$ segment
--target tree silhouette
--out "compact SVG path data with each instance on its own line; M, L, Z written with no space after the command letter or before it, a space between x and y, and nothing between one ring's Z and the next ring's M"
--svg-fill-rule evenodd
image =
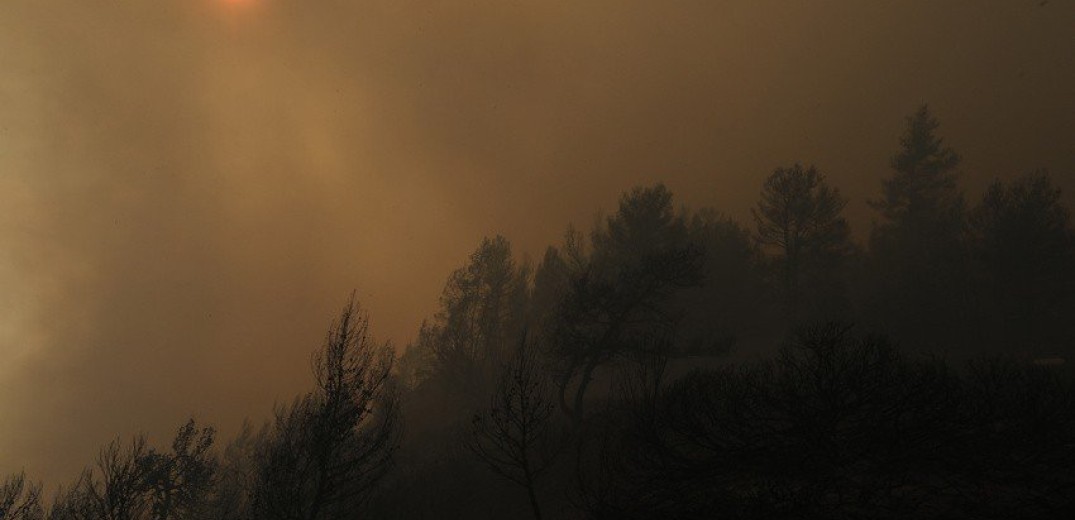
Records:
M892 175L883 181L882 198L870 203L884 218L871 232L868 289L870 299L867 304L872 321L883 324L900 338L918 345L936 347L949 342L965 333L969 311L969 283L964 232L965 222L963 196L957 186L954 171L960 160L959 156L936 135L939 124L925 105L907 120L907 127L900 140L900 149L891 159Z
M701 250L689 242L685 218L673 212L671 191L659 184L651 188L638 188L622 196L618 213L606 219L591 235L592 251L587 255L580 246L580 241L570 234L564 250L574 266L567 291L558 307L558 315L548 337L559 359L558 391L561 409L578 426L584 417L584 403L595 369L645 344L648 337L668 335L678 321L668 304L679 290L701 283Z
M217 473L211 493L206 502L206 517L216 520L249 520L253 518L252 502L258 485L259 450L268 443L269 427L267 423L255 431L249 421L244 421L240 431L225 447L217 463Z
M397 445L399 425L394 392L389 381L394 357L389 346L374 344L369 332L368 318L360 312L353 297L330 328L321 349L313 357L313 370L317 385L316 390L277 412L272 431L257 455L260 464L253 500L255 517L268 519L307 520L344 518L365 502L372 487L389 469Z
M510 243L502 236L490 239L486 238L471 255L467 265L451 274L441 297L441 309L432 322L423 323L417 343L408 349L408 368L417 383L434 376L451 391L461 394L470 403L485 395L488 389L483 383L494 379L496 369L510 354L511 339L521 331L525 322L530 270L525 266L517 266L512 256Z
M954 171L962 159L955 151L946 145L936 132L940 125L936 118L931 114L927 105L922 105L913 116L907 117L907 127L900 139L900 149L892 158L890 164L894 171L891 177L882 182L882 198L871 203L887 221L895 225L925 225L928 220L953 218L952 212L957 211L963 202L957 187Z
M50 514L50 518L58 520L142 520L150 517L152 504L146 477L148 469L147 458L149 452L145 435L138 435L125 447L117 438L100 450L95 466L84 470L77 483L65 492L61 492Z
M772 363L695 372L677 380L653 397L642 393L609 412L600 454L583 489L583 503L592 518L1050 518L1062 513L1075 497L1075 480L1067 469L1075 455L1071 441L1075 428L1074 389L1057 374L1000 361L980 363L961 373L938 361L910 359L880 337L853 337L848 326L831 323L804 328Z
M150 449L142 458L145 482L152 503L151 510L153 520L185 519L205 515L203 509L206 505L213 486L218 463L210 451L214 442L215 430L208 427L198 429L194 421L190 420L178 430L170 453L158 453Z
M692 214L688 226L688 243L698 247L701 253L700 280L698 286L682 288L670 303L679 317L675 337L676 343L669 355L708 356L727 354L742 338L755 339L772 329L772 299L768 293L762 256L749 230L733 220L712 210L704 209Z
M795 319L799 318L805 293L818 294L837 284L835 275L851 249L850 227L841 213L847 202L836 189L829 187L824 178L814 166L804 168L800 163L788 168L777 168L765 181L758 206L752 212L755 221L759 244L777 249L777 267L780 273L781 287L787 313ZM820 281L809 285L808 277Z
M546 375L541 371L536 353L524 337L514 358L501 376L486 412L473 416L473 440L468 446L478 458L500 476L526 489L534 518L541 520L543 514L537 497L537 481L553 462L560 450L562 438L556 433L552 415L554 404Z
M0 520L40 520L44 518L44 513L41 504L41 489L39 485L28 482L23 471L4 480L0 487Z
M1064 326L1065 316L1075 309L1075 274L1070 267L1075 264L1075 234L1071 228L1069 211L1061 204L1061 192L1053 185L1046 171L1038 171L1008 183L996 181L987 190L979 204L970 211L969 221L976 259L981 269L980 287L981 327L989 332L992 340L1011 348L1044 351L1065 349L1075 330Z
M541 261L535 269L529 309L530 313L530 323L539 331L543 333L553 326L555 322L559 303L567 292L572 274L574 270L556 247L548 247L545 252Z
M126 445L117 439L100 449L95 465L84 470L76 483L65 491L62 489L47 516L51 520L167 520L205 517L209 514L206 509L215 482L216 460L211 451L215 434L213 428L197 428L195 421L191 420L178 429L170 452L159 452L149 446L145 435L134 436Z

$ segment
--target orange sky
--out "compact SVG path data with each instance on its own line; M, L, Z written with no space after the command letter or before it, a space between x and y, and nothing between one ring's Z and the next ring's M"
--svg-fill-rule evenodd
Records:
M111 436L145 430L161 439L191 413L231 433L245 416L259 417L307 386L309 353L352 288L356 288L380 336L404 345L435 307L442 283L486 234L503 233L523 252L536 256L572 222L588 227L597 208L612 208L620 191L661 180L690 206L710 205L744 219L770 169L796 161L814 163L853 200L850 210L863 231L871 215L862 201L876 195L905 116L929 101L950 144L964 155L964 182L973 195L989 180L1047 166L1069 194L1075 190L1075 3L1010 0L867 2L568 0L351 0L248 0L244 6L206 0L7 0L0 13L0 282L0 472L26 467L36 478L70 479Z

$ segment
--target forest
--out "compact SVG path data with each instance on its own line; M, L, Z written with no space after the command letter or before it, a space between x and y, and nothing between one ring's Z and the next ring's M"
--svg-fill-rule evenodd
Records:
M804 163L777 165L759 188L750 222L738 222L715 208L683 208L663 183L631 189L587 228L570 227L536 262L520 256L504 236L485 237L444 285L438 312L423 323L414 342L398 350L375 339L375 324L353 293L333 318L310 363L314 383L308 392L276 406L267 422L249 420L234 438L220 439L214 426L191 420L178 427L173 439L118 438L87 457L87 467L73 483L44 483L13 467L0 482L0 520L261 520L535 518L539 519L1058 518L1075 505L1075 279L1075 231L1060 191L1043 169L991 184L980 197L971 200L960 185L960 155L945 143L938 120L924 105L908 117L871 205L874 223L853 233L839 186L829 185L822 167Z

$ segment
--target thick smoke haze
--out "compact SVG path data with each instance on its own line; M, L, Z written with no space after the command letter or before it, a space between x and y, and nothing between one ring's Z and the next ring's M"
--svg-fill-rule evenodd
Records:
M938 115L945 140L963 155L962 182L974 196L990 181L1048 167L1069 202L1075 189L1075 3L1012 0L932 2L598 1L247 0L8 0L0 6L0 352L0 468L24 468L47 481L69 480L103 442L147 428L159 440L192 414L232 433L244 417L260 418L308 384L310 352L352 288L370 314L375 335L402 348L435 308L444 281L484 236L501 233L533 259L573 221L586 228L598 208L610 208L626 188L663 181L686 206L711 205L745 222L763 180L775 167L800 161L815 164L848 198L857 236L864 236L873 215L864 201L877 196L906 116L924 102Z

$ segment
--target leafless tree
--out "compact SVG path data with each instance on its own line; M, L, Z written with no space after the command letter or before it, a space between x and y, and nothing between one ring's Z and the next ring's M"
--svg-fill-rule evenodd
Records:
M39 520L43 518L43 511L40 501L41 486L27 481L24 471L4 480L0 488L0 520Z
M562 437L558 432L552 416L554 405L548 381L537 361L536 352L523 338L515 357L500 378L487 411L473 418L473 437L469 447L478 458L500 476L525 488L535 518L541 520L542 513L536 490L539 479L555 460L562 445Z
M148 452L145 435L138 435L126 447L118 438L100 450L95 466L84 471L75 485L59 497L50 517L57 520L140 520L150 515L151 503L147 495L145 460Z
M161 452L149 447L145 435L138 435L125 445L117 438L100 450L95 465L84 470L75 484L65 490L61 489L47 517L51 520L161 520L203 518L215 475L216 459L211 450L215 434L213 428L199 428L192 419L179 428L170 452Z

